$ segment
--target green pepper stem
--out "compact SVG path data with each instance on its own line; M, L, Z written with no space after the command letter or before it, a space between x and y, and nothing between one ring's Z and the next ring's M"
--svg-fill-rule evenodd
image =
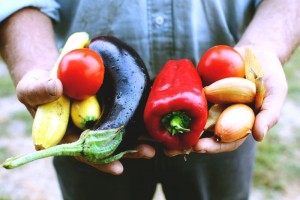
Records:
M185 112L181 111L174 111L164 116L161 120L162 125L170 132L172 136L173 136L179 133L183 133L188 132L190 131L189 127L191 119Z
M18 167L26 164L33 161L44 158L52 156L79 156L82 154L83 148L81 143L79 142L72 142L74 143L63 144L52 147L31 153L26 155L9 158L3 163L3 167L9 169L17 168Z

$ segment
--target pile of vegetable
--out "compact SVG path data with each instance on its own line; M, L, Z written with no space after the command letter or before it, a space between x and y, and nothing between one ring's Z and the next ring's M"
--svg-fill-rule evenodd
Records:
M33 133L32 135L37 152L19 157L10 158L5 161L3 165L6 168L15 168L35 160L51 156L83 156L87 161L100 164L107 163L120 159L126 153L134 152L128 149L135 145L137 135L130 133L135 133L142 123L143 108L147 98L150 81L145 65L135 50L115 37L105 36L96 37L90 40L88 34L84 32L79 32L71 35L67 41L53 70L52 75L58 76L62 82L64 90L64 95L57 100L48 104L43 105L38 108L33 124ZM67 129L72 123L84 130L77 141L67 144L58 144L64 136ZM72 122L68 122L71 114Z
M233 47L222 45L213 47L204 54L196 67L189 59L170 60L163 67L155 79L151 88L148 74L145 65L136 51L117 38L108 36L100 36L89 40L88 34L84 32L78 32L70 36L52 72L52 76L56 76L62 81L64 95L55 101L38 107L34 120L32 135L37 152L23 156L7 159L3 165L6 168L15 168L35 160L51 156L81 156L90 162L98 164L108 163L122 158L124 154L132 152L137 143L137 133L148 132L152 138L161 143L167 148L189 151L206 132L211 132L218 142L232 142L244 138L251 132L255 119L255 114L260 110L265 94L262 69L251 51L247 48L244 59ZM59 144L71 124L82 130L78 141L66 144Z
M254 124L255 118L255 113L259 111L262 105L263 100L265 96L265 91L262 78L263 78L263 72L256 58L252 53L250 49L246 49L244 60L236 50L227 46L222 45L211 48L207 51L198 64L198 70L201 77L205 80L212 80L211 78L212 74L206 72L214 69L217 65L222 73L218 72L215 78L204 87L204 92L207 100L211 105L209 112L209 117L204 130L213 132L217 140L221 142L232 142L243 138L250 134Z
M201 136L205 137L214 135L217 141L222 142L232 142L244 138L251 132L255 119L255 112L259 111L265 94L262 80L263 74L261 69L255 57L249 49L247 49L245 59L232 47L224 45L218 45L207 50L200 60L196 70L192 63L187 59L177 60L172 60L166 63L156 78L150 92L144 113L144 120L148 131L153 138L162 143L169 149L183 150L188 153L197 142ZM204 88L201 86L203 81Z
M204 130L213 132L217 140L221 142L232 142L243 138L250 134L254 124L255 118L255 113L259 111L262 105L263 100L265 96L265 91L262 78L263 78L263 72L256 58L252 53L250 49L246 49L244 60L236 50L231 47L221 45L213 47L206 52L198 64L198 71L201 77L205 80L207 84L204 88L204 92L207 100L210 104L208 120L204 129Z

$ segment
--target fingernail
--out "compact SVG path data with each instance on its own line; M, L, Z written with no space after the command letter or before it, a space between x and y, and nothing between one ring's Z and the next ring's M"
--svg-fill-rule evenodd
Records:
M167 150L164 151L166 156L171 157L177 156L178 155L177 152L171 151L165 151Z
M143 158L148 158L148 159L153 157L155 154L155 150L154 152L151 148L150 150L148 146L148 148L145 148L145 146L138 146L137 149L137 151L141 154Z
M149 159L153 157L154 155L153 151L149 150L144 150L143 153L143 157Z
M168 153L168 155L166 156L170 157L174 157L178 155L179 154Z
M47 93L51 96L56 96L57 95L55 82L53 79L49 79L51 80L48 80L46 88Z
M112 173L115 175L119 175L122 174L123 170L124 170L122 164L117 164L113 165L112 169Z
M196 152L198 153L207 153L207 151L203 149L202 149L198 151Z

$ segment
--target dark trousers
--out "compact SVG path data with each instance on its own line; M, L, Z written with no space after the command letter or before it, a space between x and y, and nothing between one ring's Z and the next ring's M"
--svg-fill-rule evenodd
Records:
M191 153L185 162L183 155L170 158L163 155L162 149L158 148L156 156L152 159L123 159L124 171L122 175L116 176L104 173L97 170L70 157L55 157L54 162L63 196L67 200L96 200L100 199L109 200L151 200L155 191L157 183L161 182L165 196L169 200L181 200L185 199L192 200L233 200L248 199L252 180L252 175L255 153L255 140L250 136L242 146L235 151L227 153L213 154L201 154Z

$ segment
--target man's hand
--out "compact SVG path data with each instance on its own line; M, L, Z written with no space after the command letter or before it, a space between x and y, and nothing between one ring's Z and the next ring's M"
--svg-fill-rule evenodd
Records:
M39 70L35 69L28 72L19 82L16 89L17 95L20 101L27 106L33 117L37 107L42 104L48 103L57 99L62 95L63 90L62 85L59 79L53 78L49 78L49 72L44 70ZM111 163L103 165L97 165L86 161L81 157L76 157L76 159L96 168L104 172L113 174L117 175L123 173L123 167L120 161L115 161ZM136 147L137 152L126 155L124 157L131 158L152 158L155 154L155 150L152 146L145 144L141 144ZM61 143L68 143L76 141L79 137L80 133L76 128L69 126L66 134Z
M281 111L284 103L286 99L288 88L287 83L282 65L279 59L274 52L268 52L264 50L251 48L263 70L264 74L263 80L266 91L266 95L262 106L260 112L256 116L255 124L252 130L253 136L255 140L260 141L263 139L267 132L269 130L277 123L280 117ZM243 55L245 52L245 48L240 47L236 49Z
M97 164L91 163L87 161L82 157L76 157L76 159L89 165L103 172L108 173L115 175L121 175L123 171L123 167L122 163L118 160L107 164ZM139 141L140 143L134 150L138 151L134 153L129 153L123 156L127 159L133 158L134 159L140 158L144 158L149 159L154 157L155 153L155 149L151 146L147 144L143 144L144 138L143 136ZM76 128L69 126L69 127L65 136L61 142L62 143L69 143L78 140L80 134Z
M275 53L269 52L264 51L259 49L251 49L258 60L263 70L264 74L263 80L266 91L266 95L260 112L256 115L256 119L252 131L252 135L256 141L261 141L264 137L269 129L270 129L277 123L280 116L281 110L285 101L287 93L287 84L284 72L281 64L278 58ZM206 138L200 139L191 151L199 153L217 153L233 151L243 144L246 138L241 139L235 142L227 143L218 142L213 138ZM171 150L165 150L166 155L171 156L175 156L179 154L185 154L185 151ZM246 48L240 47L236 48L243 56Z
M82 157L76 157L76 159L89 165L103 172L108 173L115 175L121 175L124 169L122 163L118 160L110 163L101 165L99 164L95 164L88 162ZM155 150L152 146L145 144L139 144L136 149L134 149L138 151L135 153L130 153L126 155L123 156L126 158L135 158L133 159L140 158L144 158L149 159L155 156Z
M35 69L25 74L22 78L17 85L16 89L16 93L19 100L21 102L28 108L33 116L36 108L42 104L48 103L57 99L62 95L63 88L61 82L56 78L49 78L49 72L45 70Z

